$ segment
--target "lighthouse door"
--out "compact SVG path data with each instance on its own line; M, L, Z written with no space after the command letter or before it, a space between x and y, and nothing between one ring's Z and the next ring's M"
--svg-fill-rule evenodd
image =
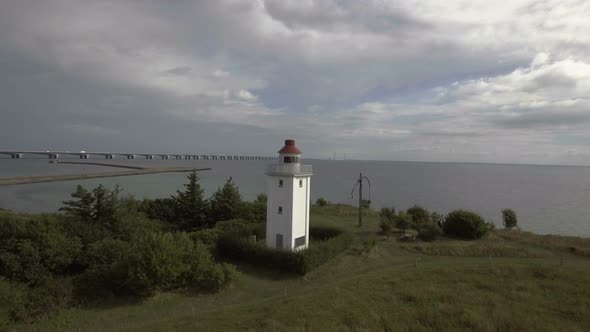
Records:
M276 248L282 249L283 247L283 235L281 234L276 234Z

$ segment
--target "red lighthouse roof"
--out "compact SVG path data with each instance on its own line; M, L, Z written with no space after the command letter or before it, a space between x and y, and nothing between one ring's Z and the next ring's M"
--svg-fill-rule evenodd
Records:
M285 145L282 149L278 151L278 153L285 154L299 154L303 153L295 146L295 140L291 139L287 139L286 141L285 139Z

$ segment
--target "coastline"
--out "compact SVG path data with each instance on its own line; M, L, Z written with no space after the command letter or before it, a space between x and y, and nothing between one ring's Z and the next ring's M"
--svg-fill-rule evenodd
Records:
M195 171L202 171L211 170L211 168L176 167L159 167L155 168L146 168L112 172L88 173L71 174L61 175L33 176L8 178L0 178L0 186L5 186L38 183L77 180L113 177L132 176L163 173L181 173Z

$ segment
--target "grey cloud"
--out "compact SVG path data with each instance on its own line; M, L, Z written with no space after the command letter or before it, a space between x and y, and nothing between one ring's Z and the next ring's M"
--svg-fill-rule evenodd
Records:
M399 158L417 156L399 151L422 151L418 158L451 159L478 151L494 150L496 145L509 147L498 132L529 144L520 132L532 133L534 128L588 123L583 111L555 114L532 113L500 118L501 106L460 94L437 105L429 99L433 86L447 87L455 81L501 76L530 61L540 49L563 57L561 45L570 42L566 52L584 56L589 51L582 33L573 39L564 37L574 30L561 26L541 30L556 34L535 34L539 18L554 17L551 8L538 7L525 22L509 14L500 21L481 12L483 25L444 2L396 3L397 9L380 1L232 1L201 1L99 2L49 1L3 1L0 7L0 145L5 148L39 148L44 144L67 149L102 149L187 151L260 153L275 150L275 142L292 135L309 144L306 154L324 156L346 144L350 156L357 150L362 158ZM559 97L571 97L581 80L555 72L542 75L520 87L523 92L538 93L544 103L547 91L559 90ZM388 109L389 117L375 119L349 113L359 105L372 102L402 106ZM442 145L429 156L431 139ZM248 91L253 97L240 100L238 91ZM486 95L484 90L475 90L478 97ZM312 107L317 111L312 115L305 111ZM463 137L469 144L457 145ZM444 151L458 151L446 157ZM519 158L515 152L505 158Z
M582 112L578 111L558 110L553 111L530 111L526 113L503 118L495 121L497 125L507 128L524 129L528 129L540 127L565 126L577 126L587 124L590 120L590 112L588 111Z
M181 67L177 67L165 70L164 72L163 70L163 74L174 75L182 76L185 75L189 74L192 72L192 68L189 66L179 66Z
M432 29L433 26L412 16L401 8L387 8L386 3L349 1L321 1L312 3L294 2L287 2L279 0L265 1L265 7L269 14L275 19L294 29L324 29L328 31L339 31L344 30L348 31L396 34L403 35L425 29Z

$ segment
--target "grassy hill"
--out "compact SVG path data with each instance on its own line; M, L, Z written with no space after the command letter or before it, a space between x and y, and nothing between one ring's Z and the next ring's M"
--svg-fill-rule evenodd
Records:
M51 331L94 331L117 330L157 331L167 330L188 331L266 330L273 331L290 330L309 331L344 330L420 331L425 330L529 331L590 331L590 239L536 235L522 232L497 230L478 241L464 241L443 239L430 243L400 243L393 237L388 239L377 234L378 215L369 212L362 228L355 227L357 220L354 208L340 206L313 207L311 219L312 224L338 225L355 233L355 243L352 248L329 263L303 277L282 274L242 265L240 278L232 287L217 294L201 295L178 293L162 293L142 302L120 303L107 300L92 307L66 310L53 317L43 319L31 325L17 326L16 330Z

